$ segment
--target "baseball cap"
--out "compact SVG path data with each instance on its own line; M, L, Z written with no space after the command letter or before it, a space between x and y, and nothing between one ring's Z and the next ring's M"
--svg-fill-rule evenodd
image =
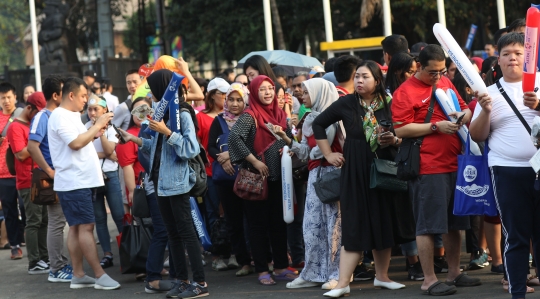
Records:
M97 74L95 72L91 70L88 70L84 72L84 76L87 76L91 77L95 79L97 76Z
M227 81L223 79L218 77L219 78L215 78L209 82L207 88L208 92L209 92L216 89L223 93L226 93L229 89L230 85Z
M31 104L37 107L39 111L46 107L46 101L43 92L34 92L33 94L29 96L27 100L27 104Z

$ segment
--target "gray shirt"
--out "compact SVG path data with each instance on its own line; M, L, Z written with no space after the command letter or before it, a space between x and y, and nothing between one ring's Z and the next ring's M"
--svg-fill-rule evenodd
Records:
M115 126L120 128L123 130L127 130L129 125L130 121L131 114L126 103L124 102L123 102L115 108L114 112L114 116L112 120L112 122Z

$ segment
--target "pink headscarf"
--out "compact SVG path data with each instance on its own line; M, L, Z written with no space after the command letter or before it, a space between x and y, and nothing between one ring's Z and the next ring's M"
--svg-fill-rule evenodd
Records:
M231 129L233 125L234 125L241 114L237 115L230 112L228 107L227 100L229 98L230 94L234 92L238 92L242 98L244 102L244 110L247 106L249 95L249 91L246 86L241 83L236 82L231 84L229 89L226 94L226 99L224 105L224 110L222 114L227 123L227 126Z

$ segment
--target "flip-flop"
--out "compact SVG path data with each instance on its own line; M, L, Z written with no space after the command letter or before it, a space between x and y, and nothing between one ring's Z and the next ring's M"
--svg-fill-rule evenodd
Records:
M276 282L272 280L272 278L270 274L266 274L258 277L259 283L260 284L264 286L272 286L276 285ZM263 283L262 280L268 280L272 282L270 283Z
M450 295L454 294L457 290L458 289L454 286L450 286L440 281L438 281L433 284L425 291L422 293L423 295L438 296L443 296Z
M279 275L274 272L274 278L275 280L284 281L292 281L298 277L299 276L292 271L288 269L284 269ZM296 277L292 278L288 277L287 275L293 275Z
M481 285L481 280L477 278L473 278L467 275L467 273L463 273L459 275L452 281L446 281L447 286L448 285L453 285L457 287L465 287L476 286Z

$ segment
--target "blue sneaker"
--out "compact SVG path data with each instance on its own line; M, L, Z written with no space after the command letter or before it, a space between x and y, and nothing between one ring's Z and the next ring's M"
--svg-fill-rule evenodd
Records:
M73 277L72 269L70 265L66 265L65 267L56 272L49 271L48 281L51 282L71 282L71 281Z

